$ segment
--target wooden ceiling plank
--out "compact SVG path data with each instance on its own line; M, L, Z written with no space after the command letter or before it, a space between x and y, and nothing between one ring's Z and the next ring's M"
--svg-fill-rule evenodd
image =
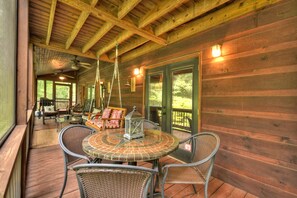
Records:
M37 46L51 50L61 52L75 55L79 56L93 59L97 59L95 53L90 51L90 49L88 52L84 53L82 53L80 48L72 47L68 48L70 49L65 49L65 45L61 43L55 42L53 41L48 45L45 44L44 40L41 39L33 36L30 38L30 42ZM100 60L102 61L109 62L114 62L114 61L109 59L105 53L104 55L100 56Z
M180 25L185 23L209 11L215 9L215 8L224 4L233 0L219 0L213 1L205 0L203 1L199 1L194 4L194 6L187 9L185 11L178 14L172 17L172 19L165 22L161 25L156 27L155 32L156 35L159 36L175 28ZM138 43L142 43L144 39L140 39L140 41L134 43L138 44L134 46L133 47L133 43L127 45L119 50L119 55L123 54L139 46ZM109 57L113 59L115 57L115 53L113 52L112 52Z
M124 29L128 30L132 32L148 39L161 45L166 45L166 40L160 37L155 36L155 35L148 32L135 26L135 25L129 22L122 20L121 20L106 12L100 9L91 7L91 6L81 1L75 0L59 0L59 1L79 10L92 12L92 14L96 17L120 27Z
M106 22L96 33L83 47L82 50L83 53L90 49L93 46L111 29L115 26L112 23ZM121 19L135 7L141 0L130 0L126 1L121 5L119 9L118 18ZM96 52L99 56L105 53L100 53Z
M168 1L164 1L158 4L154 9L149 12L143 17L140 19L138 28L142 28L146 26L156 20L165 15L171 11L178 7L185 2L190 1L188 0L172 0Z
M49 21L48 26L46 40L46 45L48 45L49 44L52 31L53 24L54 20L55 13L57 2L57 0L52 0L51 8L50 13Z
M240 0L233 3L217 11L189 23L185 26L173 32L168 35L169 44L171 44L178 41L211 28L219 25L241 16L273 4L277 3L282 0ZM155 45L155 43L150 42L137 49L127 53L121 57L121 62L125 62L150 52L158 49L162 47L162 46Z
M71 33L66 42L65 48L68 49L69 49L69 48L73 42L80 30L89 16L90 12L82 11ZM90 5L90 6L95 7L98 1L99 0L91 0Z

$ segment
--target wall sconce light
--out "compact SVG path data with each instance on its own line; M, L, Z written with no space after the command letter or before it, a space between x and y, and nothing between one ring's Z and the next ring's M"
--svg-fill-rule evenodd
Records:
M217 44L213 46L212 47L212 55L213 57L217 57L221 56L221 45Z
M135 68L133 71L133 73L136 77L137 76L140 74L140 69L139 68Z

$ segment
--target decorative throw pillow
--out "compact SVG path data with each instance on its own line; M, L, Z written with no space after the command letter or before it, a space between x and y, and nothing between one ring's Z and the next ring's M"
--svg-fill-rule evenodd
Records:
M54 106L44 106L44 112L55 112Z
M105 108L102 115L102 118L109 118L111 111L111 109L107 108Z
M120 110L113 110L110 118L112 118L110 119L114 118L118 119L121 118L122 114L122 111ZM121 120L111 120L109 121L109 125L110 125L114 126L111 128L117 128L121 127L119 125L119 121Z

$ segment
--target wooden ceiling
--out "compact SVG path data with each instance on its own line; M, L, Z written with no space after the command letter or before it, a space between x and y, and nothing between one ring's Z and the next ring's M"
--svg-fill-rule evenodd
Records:
M113 62L115 58L115 46L118 45L119 53L119 60L122 62L128 61L149 52L178 41L197 33L208 29L232 19L275 2L278 0L240 0L236 1L232 0L30 0L29 16L30 36L30 40L36 47L40 48L57 52L76 55L80 58L85 57L87 62L93 62L90 60L99 57L101 61Z

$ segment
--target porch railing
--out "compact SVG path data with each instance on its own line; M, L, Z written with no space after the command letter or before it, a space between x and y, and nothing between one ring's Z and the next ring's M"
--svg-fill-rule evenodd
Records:
M189 119L192 120L192 110L190 109L173 108L172 111L172 125L173 129L179 130L187 132L191 132L191 128ZM162 123L162 109L163 108L154 106L155 107L150 107L151 111L151 117L150 119L155 122Z

